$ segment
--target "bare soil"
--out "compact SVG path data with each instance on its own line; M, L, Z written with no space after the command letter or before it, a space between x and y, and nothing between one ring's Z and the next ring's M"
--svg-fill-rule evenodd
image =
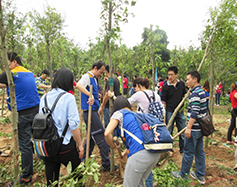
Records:
M237 186L237 172L234 171L233 168L236 164L234 155L235 151L235 145L226 145L226 139L227 131L229 126L229 122L227 121L230 117L230 113L228 113L228 106L219 106L219 108L215 107L215 113L213 117L215 126L218 131L213 134L209 139L208 147L204 148L206 156L206 170L205 168L207 182L204 186ZM120 175L118 170L113 173L105 172L101 171L101 175L98 184L90 183L89 186L95 186L102 187L106 184L110 184L115 186L122 185L123 180ZM12 133L12 128L11 123L8 124L0 122L0 147L9 147L8 150L11 150L12 145L12 138L7 136ZM174 146L174 153L172 157L167 156L166 160L173 160L180 168L182 163L182 154L179 153L178 147L178 143L179 142L175 141ZM13 166L12 163L12 150L8 156L4 157L0 155L0 166L8 166L9 176L13 174L11 170ZM45 175L39 171L34 173L33 180L34 182L30 185L34 187L34 183L39 182L45 181ZM97 160L100 165L100 160L99 151L96 146L93 153L97 156ZM66 167L62 166L60 171L61 175L67 175ZM198 182L193 180L190 186L197 186ZM116 157L115 162L117 165L120 161L117 157L117 152L115 152ZM6 186L8 181L4 181L4 183L0 183L0 186ZM35 162L38 162L36 157L34 157ZM8 111L5 116L9 115ZM168 162L164 162L165 165ZM192 166L195 167L195 164Z

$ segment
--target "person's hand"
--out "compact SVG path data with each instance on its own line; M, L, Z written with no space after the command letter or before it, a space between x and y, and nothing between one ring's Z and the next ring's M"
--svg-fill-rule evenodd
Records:
M191 130L192 129L188 128L185 130L185 137L189 139L191 136Z
M86 102L90 105L93 105L94 103L94 99L93 94L91 98L89 96L88 102Z
M114 95L114 92L111 92L109 89L108 92L108 96L111 97Z
M82 158L84 154L84 149L81 144L79 147L78 145L79 158Z
M125 149L121 154L122 157L120 158L123 162L124 161L127 154L127 149Z
M100 107L98 111L99 116L102 114L103 108L104 107Z
M108 81L108 77L104 77L104 81L107 82Z

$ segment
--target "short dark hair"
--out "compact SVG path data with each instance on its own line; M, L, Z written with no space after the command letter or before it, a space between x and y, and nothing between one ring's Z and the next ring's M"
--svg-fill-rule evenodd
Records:
M45 74L49 76L50 76L50 73L48 69L44 69L41 73L41 74Z
M176 66L172 66L168 68L168 72L171 71L173 71L176 75L178 72L178 68Z
M105 68L106 71L109 72L109 65L106 65Z
M140 85L146 87L144 88L148 89L150 85L150 82L148 78L145 78L139 77L133 81L133 87L136 87L136 85Z
M92 69L94 69L94 67L98 67L96 68L99 69L103 66L105 66L105 63L103 61L99 60L100 61L96 61L92 66Z
M197 82L199 83L201 79L201 76L199 72L195 70L196 71L190 71L186 74L189 75L194 79L195 78L197 78Z
M69 91L74 91L73 83L74 79L74 76L71 70L70 70L67 68L63 67L59 69L55 75L52 85L52 88L60 88L68 92Z
M20 57L17 53L13 52L8 52L7 56L8 54L8 59L11 63L12 62L15 60L17 61L18 65L22 66L21 58Z
M115 112L119 110L127 107L128 108L131 110L132 110L131 107L131 106L126 97L122 96L118 96L115 100L113 105L111 115Z
M135 78L137 78L137 75L134 75Z

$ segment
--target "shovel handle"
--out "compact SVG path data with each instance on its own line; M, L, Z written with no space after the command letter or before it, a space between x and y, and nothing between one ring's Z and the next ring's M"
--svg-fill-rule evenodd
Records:
M173 137L172 138L173 140L181 134L188 128L186 127L184 128Z

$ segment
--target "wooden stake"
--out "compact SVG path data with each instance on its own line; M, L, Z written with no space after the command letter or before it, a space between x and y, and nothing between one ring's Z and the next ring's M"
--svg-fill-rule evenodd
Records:
M181 134L188 128L186 127L184 128L173 137L172 138L173 140Z
M87 132L87 139L86 154L86 161L88 160L89 156L90 141L91 124L91 119L92 107L93 106L89 105L88 117ZM88 98L92 98L92 91L93 87L94 86L90 85L90 97Z

